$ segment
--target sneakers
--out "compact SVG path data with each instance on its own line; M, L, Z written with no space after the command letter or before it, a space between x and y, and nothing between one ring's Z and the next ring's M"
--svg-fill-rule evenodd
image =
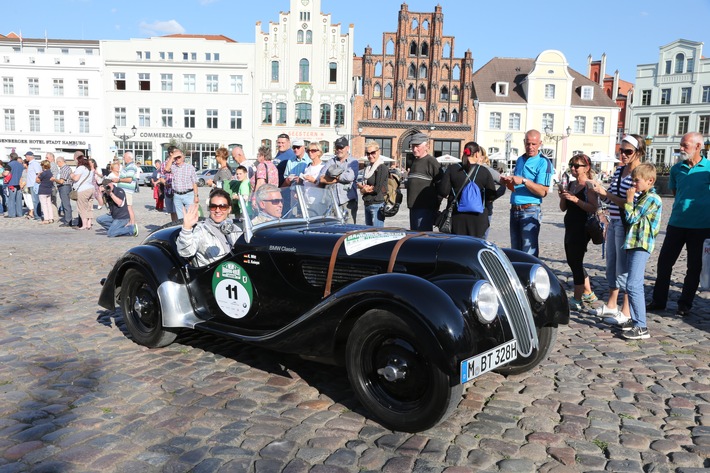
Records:
M622 333L622 337L629 340L647 339L651 337L647 329L648 328L635 326L629 330Z
M610 309L605 304L600 307L596 308L590 308L588 311L589 314L593 316L603 317L608 316L612 316L617 315L618 309Z
M603 318L603 322L610 325L621 326L631 319L618 310L614 315L611 315Z
M617 328L623 332L626 332L631 330L634 328L634 324L632 320L630 319L628 320L622 324L619 325L615 328Z
M593 292L589 294L583 294L582 297L582 302L586 304L591 304L597 301L598 301L598 299L594 292Z
M568 302L570 310L574 311L578 311L578 312L583 310L583 302L582 300L578 300L573 297L568 298Z

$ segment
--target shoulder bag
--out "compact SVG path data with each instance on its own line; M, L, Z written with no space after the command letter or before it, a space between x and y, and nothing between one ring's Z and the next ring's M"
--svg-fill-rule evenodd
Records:
M69 195L70 199L75 201L78 200L78 190L81 186L91 174L91 171L89 171L86 177L77 185L76 189L72 188L70 191Z

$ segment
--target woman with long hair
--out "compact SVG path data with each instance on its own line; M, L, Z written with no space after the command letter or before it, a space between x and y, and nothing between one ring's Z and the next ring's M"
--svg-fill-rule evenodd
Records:
M92 226L93 214L92 202L94 190L93 181L94 177L94 173L90 168L89 160L84 155L77 157L77 166L75 170L71 175L71 178L74 182L73 188L77 191L77 207L82 223L82 227L73 227L77 229L81 228L87 230L91 230Z

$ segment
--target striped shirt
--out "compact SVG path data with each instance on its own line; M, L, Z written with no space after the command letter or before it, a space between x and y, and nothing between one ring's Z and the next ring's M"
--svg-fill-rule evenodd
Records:
M644 193L640 193L640 197L635 198L634 204L626 203L625 206L626 219L630 226L625 239L624 248L628 250L640 248L652 253L656 237L660 229L662 210L662 202L654 188Z
M619 182L619 178L624 169L624 166L618 166L612 178L608 192L624 199L626 199L627 190L632 186L631 172ZM604 200L608 203L609 215L611 219L615 219L617 220L621 218L620 209L616 204L609 199Z

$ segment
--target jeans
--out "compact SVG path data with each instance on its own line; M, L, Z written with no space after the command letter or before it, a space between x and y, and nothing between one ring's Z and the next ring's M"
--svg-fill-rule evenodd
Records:
M646 328L646 305L644 291L644 280L645 266L651 254L645 250L640 248L625 250L627 254L626 258L628 275L626 283L626 292L628 296L630 307L630 314L635 326Z
M607 230L606 243L606 276L609 289L617 289L626 290L627 282L627 251L623 249L625 238L625 231L620 219L611 219Z
M384 227L384 215L383 210L384 204L383 202L365 206L365 224L368 226L380 227Z
M510 232L511 248L531 254L538 257L539 253L539 246L538 241L542 216L541 207L536 205L522 210L510 210Z
M114 220L110 214L104 214L97 217L96 220L99 224L107 230L107 237L134 236L134 225L128 225L130 219L116 219Z
M179 219L183 219L184 211L194 204L194 193L195 192L191 191L186 194L173 194L173 201L178 220Z
M353 224L357 224L357 220L358 203L358 199L352 199L347 202L346 206L349 211L350 216L350 220L351 218Z
M411 208L409 213L410 223L410 230L427 231L433 231L433 224L436 212L432 209L420 208Z
M15 190L9 190L7 202L8 204L8 217L21 217L23 214L23 201L22 192L19 188L19 186L15 186Z
M683 284L682 292L677 306L688 309L692 308L693 301L698 288L702 266L702 255L704 239L710 238L710 229L694 229L682 228L668 225L664 241L661 248L657 265L657 275L652 298L653 302L665 306L667 302L670 285L671 273L684 245L687 251L687 269Z
M38 194L33 185L30 189L31 189L32 202L34 215L34 220L41 220L43 215L41 208Z
M71 200L69 196L71 189L71 185L61 185L58 189L59 196L63 210L63 216L61 220L64 224L71 225L72 223L72 213Z

